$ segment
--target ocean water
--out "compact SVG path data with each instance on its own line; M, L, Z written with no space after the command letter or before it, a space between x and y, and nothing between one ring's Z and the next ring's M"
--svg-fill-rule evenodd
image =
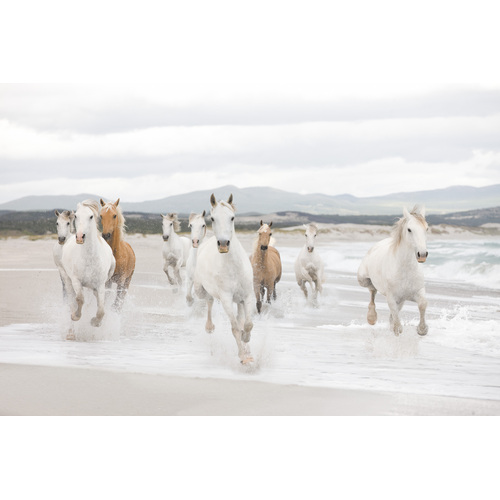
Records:
M378 297L379 322L374 326L367 325L366 318L369 292L357 284L356 274L360 261L374 242L319 240L317 250L325 261L326 277L324 291L317 304L307 301L295 281L293 265L301 247L294 244L280 245L278 236L277 247L282 256L283 276L277 288L278 300L270 305L265 304L261 315L256 314L250 345L255 361L251 368L240 365L227 317L217 302L214 307L215 333L207 334L204 330L206 306L198 301L191 309L186 305L184 290L177 290L168 285L158 258L158 270L136 271L122 314L115 313L108 308L102 328L90 327L90 319L95 311L95 300L88 294L81 321L73 324L60 296L48 296L41 301L39 321L15 321L0 328L0 362L95 368L143 373L158 373L190 377L206 377L264 381L269 383L388 391L500 400L500 242L495 239L434 240L429 243L429 257L424 269L429 306L427 312L428 336L417 336L418 310L415 304L408 302L402 310L403 333L397 338L389 329L389 313L384 297ZM44 268L44 278L58 285L59 278L55 269ZM65 336L72 327L78 341L66 341ZM32 273L33 269L16 266L16 273ZM14 271L1 264L0 274Z

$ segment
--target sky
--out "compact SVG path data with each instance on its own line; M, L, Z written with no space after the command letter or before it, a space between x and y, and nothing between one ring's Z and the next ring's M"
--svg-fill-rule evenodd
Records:
M418 11L402 9L401 3L382 0L377 6L359 1L335 11L331 3L313 0L305 10L301 2L256 2L252 8L236 11L231 2L215 1L208 11L205 3L188 2L186 7L173 7L161 20L148 16L148 26L139 22L154 2L145 1L140 12L124 7L120 12L122 24L115 23L116 39L102 20L97 22L86 9L79 12L84 27L55 24L52 30L33 21L28 26L32 39L22 39L13 28L9 36L18 38L0 89L0 204L23 196L90 193L112 199L142 201L231 184L240 187L268 186L299 193L350 194L360 197L461 185L482 186L500 183L500 82L494 51L497 30L485 7L490 3L479 0L473 9L453 2L423 2ZM112 2L103 2L100 16L112 15ZM233 22L221 21L216 14L218 6ZM9 7L21 20L23 5ZM47 2L63 9L65 4L52 0ZM140 36L130 37L132 23ZM158 83L134 82L134 78ZM95 29L87 36L89 23Z

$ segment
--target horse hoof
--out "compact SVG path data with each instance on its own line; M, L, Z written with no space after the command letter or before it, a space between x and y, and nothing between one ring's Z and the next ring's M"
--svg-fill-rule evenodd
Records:
M215 329L215 325L211 324L213 325L206 325L205 329L207 333L211 334L212 333L213 333Z
M66 340L72 341L76 340L76 337L74 333L73 332L69 332L66 337Z
M195 300L191 297L186 297L186 299L187 305L191 307L193 305L194 301Z
M395 335L398 336L403 332L403 328L402 325L397 325L399 326L395 326L393 330Z
M71 315L71 319L74 321L79 321L81 317L81 313L80 315L74 313L72 314Z
M254 362L254 360L252 356L249 356L244 359L241 360L241 364L246 365L247 365Z
M426 325L425 327L421 328L417 328L417 332L420 336L424 336L427 335L428 331L428 326Z
M99 327L101 324L102 319L97 319L99 318L95 317L91 319L91 325L94 327Z

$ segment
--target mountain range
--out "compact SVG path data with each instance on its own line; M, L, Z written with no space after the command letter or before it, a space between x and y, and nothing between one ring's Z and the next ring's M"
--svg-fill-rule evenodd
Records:
M364 215L401 215L403 206L410 208L416 204L425 205L427 213L440 214L500 206L500 184L485 187L455 186L443 189L392 194L374 197L356 197L348 194L331 196L323 194L300 194L267 187L240 188L233 186L226 186L167 197L162 199L139 202L128 202L122 198L120 203L124 211L140 213L158 213L177 212L181 215L210 209L210 195L214 192L217 199L227 199L232 192L238 214L264 214L276 212L291 211L313 214ZM99 195L82 193L78 195L44 196L29 196L1 204L0 211L31 211L76 208L77 203L86 199L97 199L102 198L108 201L113 201Z

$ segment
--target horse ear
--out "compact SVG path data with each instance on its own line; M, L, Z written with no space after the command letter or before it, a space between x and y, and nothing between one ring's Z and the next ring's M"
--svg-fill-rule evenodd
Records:
M270 229L272 226L272 221L271 221L268 226L269 226Z
M419 212L421 216L425 218L426 213L425 206L420 206L418 212Z
M214 193L213 192L210 198L210 200L212 207L215 207L216 205L216 201Z
M59 212L56 208L55 212L54 212L57 217L61 214Z
M192 220L196 215L197 214L192 212L189 216L189 219L188 220L190 224Z
M260 221L260 226L263 226L263 220Z
M118 198L116 202L114 204L115 207L117 207L120 201L120 198Z
M101 197L100 199L100 203L103 208L105 205L105 203Z
M232 205L233 201L233 197L232 193L231 193L229 198L227 202L228 204Z
M405 206L404 208L403 206L403 214L405 219L409 220L410 218L410 214Z
M202 217L205 217L206 213L205 209L202 214Z

